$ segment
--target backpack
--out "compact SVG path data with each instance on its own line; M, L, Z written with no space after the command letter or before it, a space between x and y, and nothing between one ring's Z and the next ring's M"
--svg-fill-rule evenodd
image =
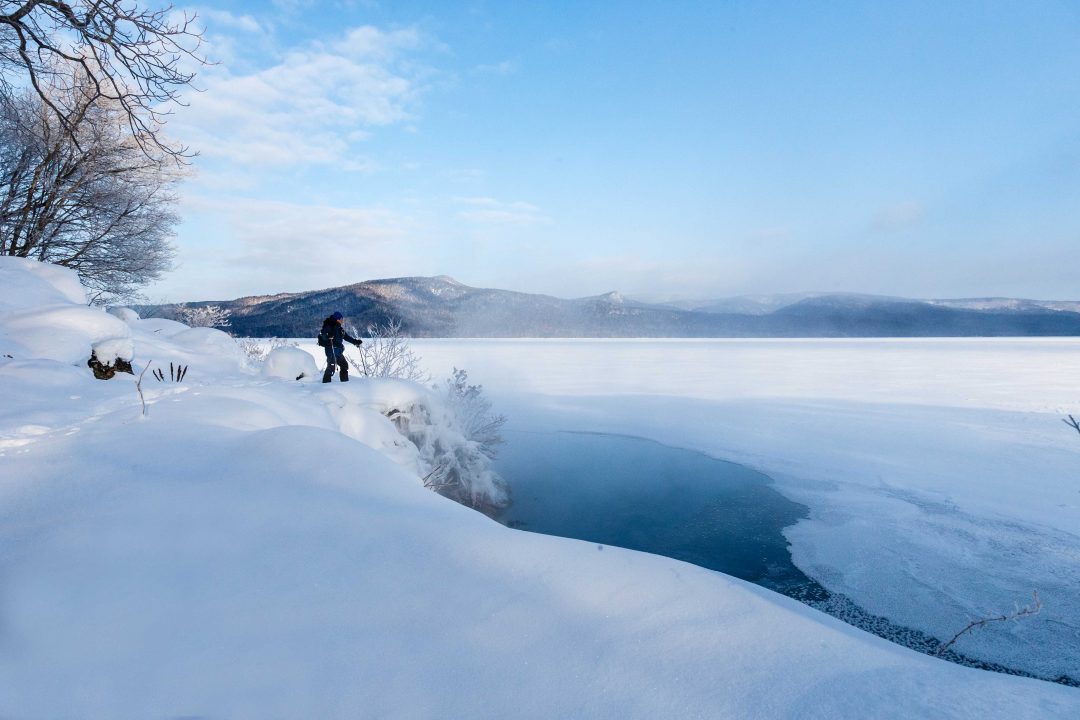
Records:
M317 342L318 346L326 348L331 346L331 341L326 331L326 323L324 322L323 326L319 333L317 338Z

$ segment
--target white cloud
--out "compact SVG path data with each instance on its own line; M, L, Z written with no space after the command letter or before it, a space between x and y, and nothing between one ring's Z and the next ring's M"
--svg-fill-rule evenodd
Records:
M258 33L265 32L263 28L250 14L238 15L227 11L204 8L199 8L196 13L204 22L205 26L217 28L227 28L252 33Z
M332 43L317 43L285 51L277 64L245 74L235 74L227 69L209 68L204 77L205 91L191 98L191 106L180 113L173 124L179 137L208 159L226 160L235 167L331 165L356 170L371 170L374 162L364 157L359 146L370 134L371 129L411 121L423 89L423 79L430 71L404 60L402 56L423 46L423 38L414 30L384 31L368 26L353 29Z
M543 215L538 207L530 203L518 201L512 202L504 202L488 197L473 197L469 198L458 198L457 202L465 207L457 213L458 217L472 223L492 225L531 225L549 221L547 217Z
M420 49L424 41L418 30L410 28L386 32L372 26L361 26L347 31L344 38L329 45L333 50L353 59L374 59L382 61L390 61L404 51Z

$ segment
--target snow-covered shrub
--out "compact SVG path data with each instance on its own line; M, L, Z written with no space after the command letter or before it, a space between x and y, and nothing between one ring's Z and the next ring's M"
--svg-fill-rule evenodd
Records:
M467 371L454 367L450 377L444 381L441 391L448 406L453 412L459 426L467 439L478 444L480 451L490 458L494 458L496 454L496 447L504 442L500 432L508 419L503 415L494 413L490 401L484 396L480 385L469 385Z
M394 451L395 458L410 468L426 486L449 498L490 515L495 515L509 504L509 493L506 483L493 469L491 459L476 442L467 438L455 413L441 393L430 387L409 381L394 379L375 379L370 381L323 387L322 397L346 434L360 438L346 427L355 421L367 425L370 421L355 415L358 410L373 410L391 421L393 427L409 448L407 453Z
M210 305L194 307L183 305L176 309L176 319L193 328L198 327L207 327L220 329L229 327L231 323L231 311L216 305Z
M399 431L417 447L425 486L460 503L494 516L510 502L508 486L492 467L495 449L502 441L499 432L506 421L504 416L493 413L490 402L483 396L481 386L468 384L467 371L454 368L453 374L441 385L426 391L420 397L383 405L380 410L394 422ZM350 359L350 363L366 377L405 380L409 386L427 383L431 377L421 368L421 359L411 349L398 321L394 320L384 325L369 325L363 345L359 349L360 363Z
M426 399L388 410L386 414L402 434L417 447L425 485L446 497L490 515L495 515L510 503L509 487L493 468L491 455L480 442L469 439L454 410L437 395L431 394Z
M280 338L271 338L267 339L257 338L237 338L236 342L246 356L249 363L252 367L261 367L273 351L282 347L298 347L297 343Z
M403 379L425 384L430 378L428 374L421 369L419 357L410 348L407 337L402 330L401 320L391 320L385 324L368 324L363 344L358 349L361 361L357 362L350 358L350 362L356 370L369 377L383 377Z

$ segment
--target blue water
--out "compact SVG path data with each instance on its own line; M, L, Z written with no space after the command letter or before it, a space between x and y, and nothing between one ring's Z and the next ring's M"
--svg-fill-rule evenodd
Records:
M511 485L513 503L499 520L511 527L655 553L697 564L776 589L811 582L793 564L782 530L807 514L807 509L774 491L767 476L743 466L638 438L610 434L560 433L514 433L500 453L497 467Z
M776 492L769 477L749 468L640 438L596 433L553 432L545 433L508 432L495 466L511 487L512 503L498 519L510 527L664 555L750 581L799 600L862 629L914 649L933 654L942 641L867 612L839 593L831 593L794 566L783 529L808 516L808 509ZM964 665L1014 674L1027 674L948 651L942 657ZM1075 679L1045 678L1075 685Z

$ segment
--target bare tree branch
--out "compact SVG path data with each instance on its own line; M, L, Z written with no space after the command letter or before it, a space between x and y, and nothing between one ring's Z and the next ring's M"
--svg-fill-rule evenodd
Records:
M1042 604L1037 592L1033 590L1033 605L1017 607L1013 613L979 619L972 621L965 627L957 633L948 641L937 648L933 654L940 657L964 634L992 622L998 622L1022 618L1039 614L1042 608Z
M76 67L87 79L96 97L117 103L130 133L141 151L151 156L167 156L180 163L192 156L188 148L168 141L159 131L175 105L182 105L180 91L191 86L196 73L191 68L207 64L201 52L202 38L194 15L176 12L172 6L149 10L130 0L0 0L0 82L10 88L28 83L54 115L66 133L74 139L79 118L71 116L71 112L47 92L53 81Z

